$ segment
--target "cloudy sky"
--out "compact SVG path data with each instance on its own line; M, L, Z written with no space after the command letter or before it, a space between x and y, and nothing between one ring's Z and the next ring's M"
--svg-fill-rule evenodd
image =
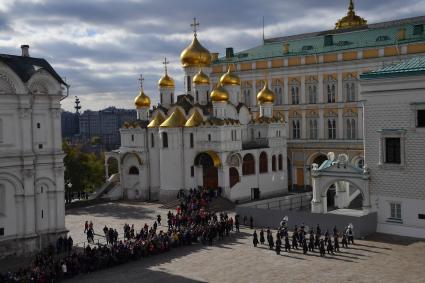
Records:
M346 13L348 0L238 0L38 0L0 0L0 53L20 54L19 45L29 43L31 56L46 58L71 86L71 96L79 96L84 109L96 110L113 105L118 107L133 108L132 100L137 94L139 85L137 79L141 72L145 77L145 92L152 98L153 102L157 102L157 82L163 72L162 60L166 56L170 62L169 72L176 81L176 92L183 90L183 74L179 61L180 52L189 44L192 36L190 24L193 17L197 17L201 24L199 30L199 38L203 45L211 51L223 54L226 47L235 47L235 52L261 44L262 32L262 17L265 16L265 38L329 29L333 28L335 21ZM358 14L366 18L369 23L415 16L425 15L425 0L356 0L355 4ZM65 109L70 110L73 105L73 98L68 98L62 102Z

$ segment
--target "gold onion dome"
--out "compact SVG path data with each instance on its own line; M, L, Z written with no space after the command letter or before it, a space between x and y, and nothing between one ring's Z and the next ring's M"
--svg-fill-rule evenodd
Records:
M196 35L195 35L190 45L183 50L180 56L180 60L184 68L185 67L202 67L209 66L211 63L211 55L209 51L199 43L199 42Z
M230 71L230 67L229 67L227 72L221 76L220 81L220 82L223 86L230 85L239 85L241 84L240 79L238 76Z
M227 102L229 99L229 95L225 88L220 84L218 84L213 90L210 95L211 101L216 102Z
M335 25L335 29L342 29L355 27L364 26L367 24L367 21L363 18L355 14L353 1L351 0L350 1L350 2L348 10L347 15L339 20Z
M176 108L173 112L160 126L162 128L168 128L183 127L185 124L186 123L186 119L184 115L179 108Z
M269 89L267 81L266 80L263 88L257 95L257 100L260 104L265 103L273 103L274 101L275 95L273 91Z
M189 118L185 124L185 127L196 127L200 125L203 121L203 118L201 114L196 110L195 110L191 116Z
M193 78L193 83L197 85L208 85L210 84L210 80L208 76L200 70L199 71Z
M139 108L146 107L150 107L151 102L149 97L148 96L144 94L143 89L141 89L139 95L135 98L134 102L136 107Z
M149 128L153 128L158 127L165 121L165 117L160 113L162 112L158 112L158 113L151 121L148 125L147 127Z
M159 81L158 82L159 87L174 87L175 85L174 81L166 72L165 75L161 77Z

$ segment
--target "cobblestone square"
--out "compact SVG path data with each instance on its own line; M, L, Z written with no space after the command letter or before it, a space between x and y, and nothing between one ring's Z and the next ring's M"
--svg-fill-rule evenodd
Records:
M356 245L352 245L333 256L322 258L316 252L303 255L300 249L288 254L284 252L279 256L265 245L254 248L252 244L252 229L242 228L240 233L219 242L215 242L213 246L206 246L199 244L173 249L169 252L87 275L82 275L74 278L68 282L302 282L424 282L425 274L424 262L425 256L425 242L404 238L397 238L386 235L375 235L366 240L357 240ZM76 244L85 240L84 227L84 220L93 221L95 232L99 234L104 225L114 228L121 234L124 223L134 224L137 230L145 223L152 224L158 213L165 219L168 210L160 209L158 204L123 202L113 202L82 208L67 210L66 224Z

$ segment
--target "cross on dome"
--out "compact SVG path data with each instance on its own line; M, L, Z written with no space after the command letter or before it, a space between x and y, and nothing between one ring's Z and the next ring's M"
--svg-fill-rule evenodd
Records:
M163 66L164 64L165 74L167 74L167 65L171 62L167 61L167 59L165 56L163 63L162 61Z
M144 78L142 74L140 74L140 76L138 80L140 81L140 88L143 89L143 84Z
M193 22L190 26L192 27L194 34L195 38L197 35L197 27L200 25L199 22L196 21L196 17L194 17L193 20Z

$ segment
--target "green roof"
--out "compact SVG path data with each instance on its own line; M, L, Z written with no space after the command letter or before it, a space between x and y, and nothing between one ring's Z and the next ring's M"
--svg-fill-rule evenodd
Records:
M266 39L262 45L250 49L235 53L234 57L230 58L220 58L213 62L213 64L232 63L265 59L270 59L276 57L287 57L304 55L313 55L331 52L388 46L413 42L425 42L425 35L423 26L425 23L425 16L411 18L373 24L361 27L339 30L331 30L276 38ZM401 28L405 28L405 40L398 40L397 35ZM325 46L325 36L332 37L332 44ZM289 53L284 54L283 43L289 43ZM419 25L422 29L414 28Z
M416 75L425 75L425 56L416 57L406 60L399 63L389 65L379 69L361 74L360 77L362 79L370 79L377 78L394 77Z

